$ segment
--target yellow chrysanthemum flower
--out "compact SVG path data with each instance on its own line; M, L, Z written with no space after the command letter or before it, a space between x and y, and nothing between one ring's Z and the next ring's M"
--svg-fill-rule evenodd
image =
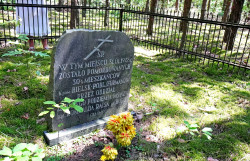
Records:
M114 160L118 154L117 150L116 149L111 147L110 145L106 145L102 151L103 153L103 157L102 155L101 160L102 158L108 160Z
M133 117L130 112L125 113L120 114L120 117L119 115L122 124L124 125L122 126L129 126L133 125L133 121L134 121Z
M131 143L131 137L128 133L124 132L120 133L122 134L116 135L117 142L121 145L124 146L129 146Z
M119 132L121 129L121 121L119 116L113 115L111 116L109 117L111 117L108 122L106 128L111 131L115 134Z
M106 159L108 158L104 155L102 155L100 159L102 161L108 160Z
M127 127L127 131L130 135L131 137L131 141L135 136L136 134L136 130L134 126L132 125L133 126L129 126Z

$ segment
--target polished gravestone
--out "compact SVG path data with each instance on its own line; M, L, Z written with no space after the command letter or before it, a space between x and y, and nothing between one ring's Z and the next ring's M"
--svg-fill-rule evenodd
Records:
M62 101L66 97L73 99L81 98L85 101L77 104L84 108L84 113L79 113L73 109L70 114L66 114L61 110L57 110L54 118L49 120L49 125L52 131L59 131L59 139L58 136L58 132L52 133L45 133L45 139L49 145L54 145L62 141L68 140L81 135L88 133L97 128L103 127L109 116L113 114L117 114L127 110L131 80L131 76L134 54L134 48L129 38L123 32L107 31L94 31L77 29L79 30L68 30L62 35L54 49L52 58L50 78L48 100L53 100L58 103ZM62 126L58 127L62 122Z

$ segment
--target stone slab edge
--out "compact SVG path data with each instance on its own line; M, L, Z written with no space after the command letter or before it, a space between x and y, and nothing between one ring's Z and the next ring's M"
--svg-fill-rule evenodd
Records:
M77 137L87 134L97 129L99 129L104 128L106 124L110 117L107 117L103 118L86 123L75 126L55 132L53 132L49 133L45 131L44 133L44 137L46 142L49 146L57 145L59 143L70 140ZM59 131L59 136L58 138L58 133Z

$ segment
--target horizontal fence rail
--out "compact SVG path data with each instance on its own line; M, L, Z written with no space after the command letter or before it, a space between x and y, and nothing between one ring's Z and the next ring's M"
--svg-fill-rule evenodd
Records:
M214 66L220 69L226 68L230 70L238 72L249 73L250 65L249 59L250 53L249 33L250 31L249 18L244 14L239 22L240 23L222 22L222 16L217 15L207 14L204 19L199 19L200 14L193 13L186 17L182 17L180 12L157 10L154 13L148 12L141 8L121 5L117 6L106 4L84 4L85 1L68 1L61 4L57 1L33 0L18 0L14 1L8 0L4 1L0 0L0 42L2 47L7 47L10 40L17 40L17 35L24 33L31 36L30 38L37 40L42 38L46 38L53 42L62 35L65 30L75 28L81 28L95 30L106 30L121 31L127 34L136 43L155 49L167 50L174 55L185 58L196 59L200 62Z

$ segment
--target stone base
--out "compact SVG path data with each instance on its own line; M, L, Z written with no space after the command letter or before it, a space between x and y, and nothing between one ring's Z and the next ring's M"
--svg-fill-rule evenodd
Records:
M47 144L50 146L56 145L59 143L70 140L77 137L87 134L97 129L99 129L104 128L106 124L109 119L109 117L107 117L100 119L96 120L86 123L72 127L55 132L50 133L44 132L44 136ZM59 132L59 136L58 134Z

